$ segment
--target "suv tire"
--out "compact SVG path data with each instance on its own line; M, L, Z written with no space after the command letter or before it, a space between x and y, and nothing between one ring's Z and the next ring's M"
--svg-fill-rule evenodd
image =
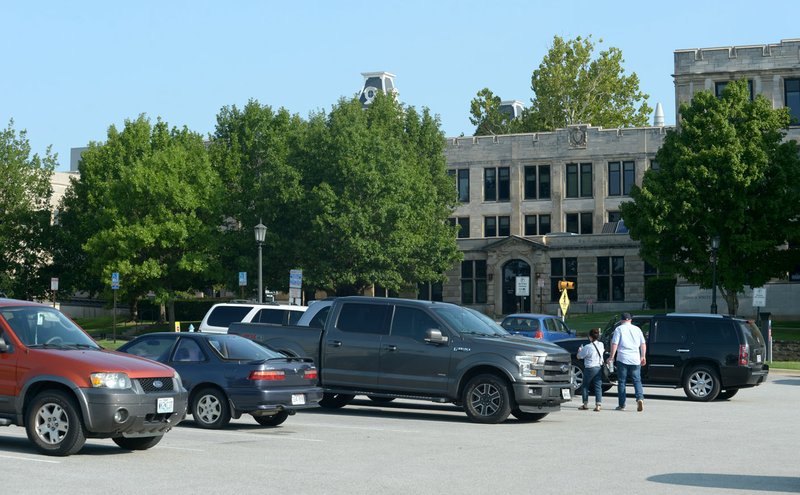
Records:
M327 393L323 393L323 398L319 401L319 405L324 408L335 409L341 408L348 404L354 397L354 395L346 394Z
M211 429L219 429L224 427L230 422L231 416L227 397L223 392L215 388L208 387L201 390L195 394L191 404L191 410L195 423L202 428Z
M731 398L737 394L739 390L738 388L730 388L721 392L717 395L716 400L726 400Z
M59 390L46 390L34 397L27 410L26 425L26 432L28 437L40 451L47 455L66 456L76 453L82 448L86 440L86 436L80 412L72 397Z
M525 422L537 422L545 417L550 413L534 413L524 412L517 408L513 408L510 414L519 420Z
M712 367L705 365L701 365L691 368L685 375L683 384L685 393L690 400L707 402L715 399L720 392L720 380L718 374Z
M471 379L464 389L462 396L463 406L468 417L474 422L492 424L500 423L506 420L511 412L510 394L505 380L495 375L489 374L482 374Z

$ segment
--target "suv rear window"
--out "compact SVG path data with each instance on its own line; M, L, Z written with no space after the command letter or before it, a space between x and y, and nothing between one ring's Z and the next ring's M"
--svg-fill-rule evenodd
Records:
M227 328L232 322L241 322L252 308L245 306L219 306L211 312L206 323L210 326L223 327Z
M695 323L695 331L694 342L704 344L715 344L736 343L738 339L735 334L734 328L730 320L720 320L709 318L698 319Z
M284 323L285 310L274 308L266 308L259 311L257 315L253 318L253 322L274 324L283 325Z
M750 321L738 321L737 323L739 324L746 339L751 349L755 346L760 346L764 347L766 344L760 329L756 326L754 322Z

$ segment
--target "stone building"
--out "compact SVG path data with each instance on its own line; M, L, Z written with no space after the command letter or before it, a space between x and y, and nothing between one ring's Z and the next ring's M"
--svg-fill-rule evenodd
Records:
M442 288L442 300L466 304L489 314L505 314L520 310L557 312L558 280L574 281L576 287L569 291L570 298L580 311L591 310L604 311L641 308L644 302L644 278L656 274L638 257L638 244L630 239L619 214L619 205L628 199L633 183L640 184L645 171L655 165L653 159L665 136L666 127L604 129L587 125L578 125L550 132L511 135L450 138L445 151L448 170L457 185L460 203L452 218L461 227L458 243L465 260L448 273L448 281ZM529 277L529 298L516 297L516 277Z

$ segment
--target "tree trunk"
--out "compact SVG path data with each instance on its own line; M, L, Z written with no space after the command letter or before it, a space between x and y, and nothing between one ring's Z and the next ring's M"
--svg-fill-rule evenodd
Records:
M169 317L170 331L174 329L175 327L176 318L175 313L175 304L174 299L171 298L168 302L168 313Z
M736 315L738 312L738 293L735 291L731 291L727 290L720 286L718 287L721 294L726 303L729 315Z
M165 304L161 303L159 305L159 318L158 322L161 323L165 322L167 320L166 315L166 308Z

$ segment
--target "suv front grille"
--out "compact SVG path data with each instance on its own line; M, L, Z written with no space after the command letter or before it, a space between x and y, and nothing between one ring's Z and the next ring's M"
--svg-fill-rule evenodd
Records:
M543 378L545 382L570 382L571 380L570 372L571 364L570 356L568 354L558 357L549 355L545 361L544 378Z
M172 377L156 377L154 378L140 378L137 380L145 393L157 393L170 392L174 391L174 382Z

